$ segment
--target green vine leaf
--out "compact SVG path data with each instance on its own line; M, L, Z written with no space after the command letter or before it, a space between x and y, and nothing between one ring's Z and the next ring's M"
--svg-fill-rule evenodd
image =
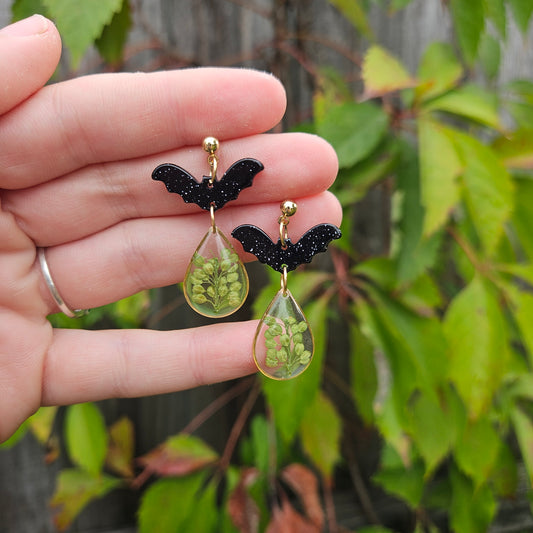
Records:
M31 16L34 14L41 14L48 17L46 8L42 0L16 0L11 4L12 20L14 22Z
M469 423L464 432L459 439L455 448L454 454L458 467L474 481L474 489L478 490L483 484L487 482L492 471L499 454L501 443L498 435L491 423L487 418L483 417Z
M94 476L98 476L102 470L107 452L108 444L108 437L104 420L100 410L92 403L84 403L70 406L67 410L65 422L65 441L68 453L70 458L74 463Z
M511 419L521 452L526 468L530 482L533 483L533 421L530 415L526 414L524 410L517 405L513 410L511 414Z
M506 498L513 498L517 496L518 480L518 465L514 453L506 443L502 441L500 448L499 453L491 473L491 482L497 495Z
M374 45L369 48L364 57L362 69L362 76L365 87L363 98L367 99L385 95L385 94L403 89L414 87L417 83L411 76L400 62L381 46Z
M447 43L435 42L429 45L424 52L419 66L418 75L419 85L416 89L415 93L418 99L427 100L443 93L451 89L456 86L463 75L463 68L457 58L451 45Z
M83 55L102 33L106 25L110 24L115 14L122 9L123 0L100 0L96 2L89 0L42 0L50 16L54 19L65 45L70 51L73 68L77 68Z
M470 284L453 299L444 318L444 332L449 345L450 376L469 411L470 417L475 420L489 409L493 397L501 382L509 356L508 342L506 326L497 298L489 284L477 274Z
M445 127L428 117L423 116L418 119L421 202L425 210L423 232L427 237L439 229L446 223L451 212L460 198L460 187L458 179L463 169L463 165Z
M423 108L426 111L442 111L463 117L476 122L482 125L490 127L500 131L502 127L498 111L498 102L497 97L478 86L473 84L469 84L464 86L450 91L426 103Z
M533 233L531 230L531 207L533 204L533 179L527 176L523 178L514 179L515 192L514 199L514 209L512 215L512 225L523 251L530 261L533 261Z
M367 425L371 425L374 421L374 401L378 388L378 380L377 371L374 359L374 352L373 347L368 338L363 335L359 326L355 322L350 324L350 358L351 390L357 406L358 413Z
M505 41L507 33L507 17L506 8L504 0L486 0L485 7L486 5L486 13L489 20L493 23L501 38Z
M466 2L463 0L450 0L450 7L459 44L466 62L471 66L476 59L481 36L484 30L485 25L484 14L484 5L483 0L470 0Z
M424 491L424 468L420 460L414 460L410 458L407 466L394 449L386 444L383 448L380 467L377 473L373 476L373 480L380 484L386 491L397 496L409 504L410 507L414 509L420 505Z
M321 391L315 398L314 402L309 405L303 417L300 429L300 436L303 449L321 473L328 484L332 482L334 468L341 458L340 449L340 443L342 428L342 423L333 402Z
M454 130L453 135L456 146L461 155L465 168L462 178L466 205L485 251L489 256L495 252L503 234L505 225L508 221L513 211L514 198L513 183L509 174L492 150L473 137Z
M50 503L54 513L54 522L57 528L61 531L66 530L87 504L94 499L103 497L108 493L122 484L121 480L116 478L105 475L94 476L87 471L76 469L61 470L58 476L56 489L53 497Z
M499 40L486 32L483 36L481 41L479 54L480 62L487 77L491 80L495 80L499 72L501 59L501 49Z
M386 136L389 122L388 117L382 108L370 102L359 103L349 102L335 107L329 111L322 121L317 124L317 133L331 143L337 153L340 168L348 168L367 158Z
M219 527L219 512L217 506L217 483L211 482L204 488L194 502L192 511L183 523L180 530L186 532L217 533L220 531Z
M139 533L147 533L179 531L184 531L183 526L192 514L196 512L196 506L205 477L204 473L196 473L185 477L177 478L160 479L150 486L143 495L139 509L138 518Z
M514 318L516 321L520 334L521 339L525 346L530 364L533 364L533 329L531 326L533 319L533 296L530 292L520 291L513 289L507 291L514 306Z
M496 513L497 506L494 495L489 487L485 485L476 490L470 480L455 468L450 469L450 478L452 489L452 500L450 510L451 530L463 533L485 533L488 529Z
M510 6L513 13L516 24L524 35L526 34L529 28L529 24L533 13L533 3L529 0L507 0Z
M100 36L95 43L100 55L109 63L118 63L122 58L124 46L127 40L129 31L132 25L131 8L128 0L122 0L122 7L119 12L115 13L110 23L105 26Z
M425 463L425 477L428 478L435 470L448 453L452 445L452 441L453 431L451 431L451 422L441 406L434 396L430 396L426 394L417 394L409 406L409 431L414 443Z
M339 10L343 15L361 34L370 39L373 39L373 34L367 18L363 3L359 0L329 0L329 2Z

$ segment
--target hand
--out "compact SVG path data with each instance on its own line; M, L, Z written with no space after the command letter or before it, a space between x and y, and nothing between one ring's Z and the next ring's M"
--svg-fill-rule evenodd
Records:
M43 87L56 67L60 53L60 38L52 22L36 15L0 31L0 373L0 441L4 440L40 406L162 393L233 378L255 371L251 350L256 322L215 324L195 329L166 332L143 330L92 331L52 329L45 316L58 311L43 278L35 247L45 247L48 263L59 292L71 308L90 308L112 302L147 288L165 286L182 280L190 257L209 225L209 215L166 191L163 185L151 179L151 172L159 163L174 162L200 176L206 173L206 156L201 147L202 138L210 134L220 139L219 168L223 171L242 156L261 160L266 168L238 198L216 213L217 224L227 236L237 225L252 222L276 235L280 200L296 200L300 208L289 229L295 239L311 226L323 222L340 223L340 205L326 190L336 176L337 160L331 146L315 136L300 134L262 134L277 124L286 108L283 88L275 78L264 73L238 69L197 69L145 74L107 74L88 76Z

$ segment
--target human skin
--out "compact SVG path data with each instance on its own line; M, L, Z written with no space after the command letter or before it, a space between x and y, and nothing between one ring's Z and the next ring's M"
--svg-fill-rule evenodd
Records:
M159 163L174 162L199 177L207 172L206 154L201 147L202 139L210 134L220 139L219 169L223 171L241 157L260 159L265 168L239 197L216 213L216 223L227 236L239 224L254 223L275 237L280 202L288 198L298 203L298 214L291 219L290 233L293 240L319 222L341 223L341 210L337 199L327 191L338 171L335 153L325 141L313 135L264 133L279 123L287 103L282 85L271 75L251 70L206 68L152 73L97 74L45 86L60 60L61 41L55 26L44 17L35 16L0 30L0 281L0 443L42 405L59 405L117 397L133 397L169 392L243 376L255 371L251 349L257 321L226 323L176 331L130 330L89 331L53 329L46 316L58 311L40 270L36 249L44 246L50 270L60 293L71 308L93 308L144 290L182 281L190 258L209 225L209 214L185 202L151 179L151 172ZM243 260L253 260L233 241Z

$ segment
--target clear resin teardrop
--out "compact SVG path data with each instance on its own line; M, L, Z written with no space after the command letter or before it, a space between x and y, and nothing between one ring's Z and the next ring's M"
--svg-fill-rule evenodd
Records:
M253 353L257 367L265 376L278 380L285 380L293 378L299 375L309 366L314 350L314 342L312 333L306 318L289 290L280 290L269 305L259 324L254 340Z
M248 276L245 268L231 244L222 232L216 226L214 232L211 228L203 238L193 256L186 273L184 283L184 291L185 297L190 306L199 313L208 317L223 317L232 314L242 306L247 296L249 288Z

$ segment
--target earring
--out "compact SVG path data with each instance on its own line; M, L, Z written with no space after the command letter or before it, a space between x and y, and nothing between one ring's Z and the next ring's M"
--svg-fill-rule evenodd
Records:
M287 287L287 273L303 263L309 263L316 253L324 252L331 241L341 237L341 230L332 224L320 224L310 229L294 245L289 238L287 227L289 223L289 218L296 213L297 205L291 201L286 201L279 205L282 213L278 220L279 226L279 238L276 244L259 228L252 225L241 225L233 230L232 236L241 242L245 251L252 253L262 262L281 273L281 287L267 308L256 330L253 347L253 357L258 368L265 376L278 380L285 380L293 378L302 373L310 364L314 350L314 340L309 324L302 311Z
M262 163L254 159L246 158L235 162L226 172L221 179L217 180L218 159L216 153L219 147L219 141L213 137L207 137L203 142L203 148L208 154L208 163L210 167L210 176L204 176L202 182L198 182L191 174L182 168L173 164L161 164L152 172L152 179L164 182L169 192L179 194L186 203L195 203L201 208L210 212L211 227L202 239L193 255L186 272L183 286L185 298L190 306L200 314L209 317L222 317L230 315L239 309L247 297L249 286L247 271L227 238L215 224L215 211L221 208L228 202L236 199L243 189L251 186L253 179L264 167Z

